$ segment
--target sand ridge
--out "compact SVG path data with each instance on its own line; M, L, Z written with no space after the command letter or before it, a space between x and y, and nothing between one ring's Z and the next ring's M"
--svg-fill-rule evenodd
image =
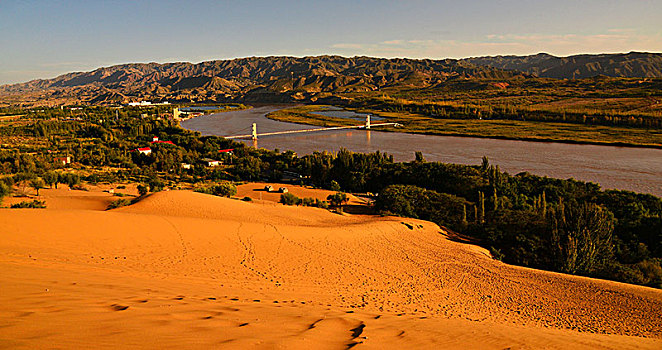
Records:
M37 210L0 210L0 284L7 287L0 294L0 346L32 348L58 344L65 348L98 346L161 347L187 347L329 348L398 346L403 347L560 348L564 347L659 348L662 343L662 292L654 289L510 266L491 259L483 249L448 240L437 226L429 222L391 217L340 215L321 209L249 203L186 191L170 191L153 194L135 205L105 212L79 209ZM153 335L158 342L145 344L144 334Z

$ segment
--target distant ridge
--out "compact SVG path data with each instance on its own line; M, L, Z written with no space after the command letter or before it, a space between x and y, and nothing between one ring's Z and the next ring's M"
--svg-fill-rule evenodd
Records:
M458 89L495 89L531 82L537 85L536 79L580 79L602 76L621 78L651 78L662 77L662 53L630 53L624 54L579 55L566 57L557 57L544 53L528 56L502 56L436 60L420 59L325 56L303 57L253 57L202 62L195 64L186 62L166 63L132 63L100 68L87 72L68 73L52 79L43 79L17 84L0 86L0 105L55 105L77 103L108 105L143 100L181 102L227 102L231 101L288 102L317 102L334 103L348 95L392 90L405 91L454 91Z
M580 79L594 77L600 75L612 77L637 78L662 78L662 53L631 52L623 54L599 54L591 55L587 54L559 57L543 53L526 56L489 56L464 59L464 61L481 66L487 66L500 69L520 71L542 77L561 79Z
M292 101L332 93L376 91L388 87L422 88L435 86L454 79L509 79L523 74L518 72L507 72L499 69L474 65L470 63L452 59L440 60L389 59L365 57L316 56L312 57L254 57L229 60L220 60L197 63L168 63L126 64L101 68L88 72L68 73L52 79L36 80L25 83L0 86L0 93L19 94L41 93L41 98L69 98L90 103L116 103L145 98L179 101L236 99L251 100L272 100Z

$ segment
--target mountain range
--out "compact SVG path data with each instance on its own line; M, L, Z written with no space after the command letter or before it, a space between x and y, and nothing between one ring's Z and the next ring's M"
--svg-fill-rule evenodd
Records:
M464 59L463 61L482 66L487 66L507 70L519 71L541 77L560 79L578 79L589 78L601 75L613 77L636 78L662 78L662 53L653 53L631 52L624 54L575 55L566 57L559 57L543 53L526 56L489 56Z
M168 63L132 63L100 68L89 72L68 73L52 79L41 79L18 84L0 86L0 102L31 105L42 100L54 104L69 103L114 104L140 100L198 102L239 100L279 102L302 101L314 101L345 93L360 93L394 88L401 89L420 89L442 87L457 81L510 81L535 78L578 79L602 75L616 77L662 77L662 53L632 53L625 54L583 55L562 57L540 54L529 56L503 56L437 60L423 59L392 59L365 57L317 56L313 57L256 57L202 62L195 64L186 62Z

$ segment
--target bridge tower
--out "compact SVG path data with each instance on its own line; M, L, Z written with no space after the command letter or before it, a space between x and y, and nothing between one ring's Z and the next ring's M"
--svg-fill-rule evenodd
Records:
M371 126L370 121L370 115L369 113L366 117L366 120L365 129L370 129Z
M253 123L252 126L252 138L253 140L257 140L258 136L257 138L257 127L256 123Z

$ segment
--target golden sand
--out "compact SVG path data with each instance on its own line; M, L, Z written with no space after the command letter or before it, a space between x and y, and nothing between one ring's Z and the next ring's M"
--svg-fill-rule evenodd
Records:
M491 259L485 249L449 240L441 229L432 223L410 219L359 215L338 215L322 209L276 205L274 196L250 203L186 191L170 191L153 194L135 205L109 211L102 211L114 197L95 188L88 193L63 189L41 191L50 209L0 209L0 348L200 348L296 348L311 349L375 348L520 349L555 348L662 349L662 290L510 266ZM297 195L326 197L327 193L287 186ZM263 183L240 188L238 196L257 192Z

